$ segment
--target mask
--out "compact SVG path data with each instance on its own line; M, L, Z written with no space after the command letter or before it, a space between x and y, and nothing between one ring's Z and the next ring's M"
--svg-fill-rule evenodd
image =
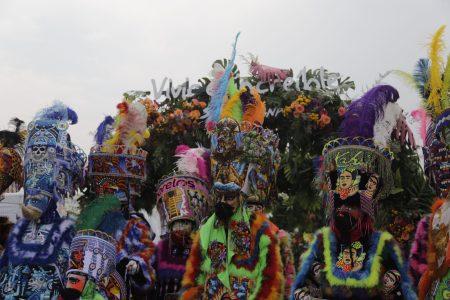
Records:
M223 221L227 221L230 219L234 212L234 210L232 206L226 203L222 202L218 202L215 206L215 214L219 220Z

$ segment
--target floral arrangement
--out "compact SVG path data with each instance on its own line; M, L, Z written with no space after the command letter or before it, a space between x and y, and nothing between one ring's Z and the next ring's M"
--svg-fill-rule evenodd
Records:
M283 110L283 115L288 118L291 114L295 118L299 119L300 118L304 120L309 121L314 123L321 128L323 128L329 125L331 121L331 117L329 116L327 111L322 105L320 101L316 99L311 99L310 97L303 95L299 95L289 106L285 106Z

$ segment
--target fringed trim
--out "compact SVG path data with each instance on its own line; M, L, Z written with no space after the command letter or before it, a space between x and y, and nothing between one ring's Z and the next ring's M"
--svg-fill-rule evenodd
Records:
M196 285L196 278L200 272L200 268L202 260L201 254L200 243L200 232L198 232L195 237L193 243L190 255L186 263L186 270L182 282L182 286L191 286Z
M157 270L158 276L164 269L164 272L171 272L171 274L178 276L181 278L185 271L186 260L181 257L175 257L171 256L171 253L169 247L169 239L163 239L158 243L157 248L157 253L156 257L157 261Z
M198 299L193 296L195 291L200 291L203 287L203 283L199 283L197 279L200 273L200 269L202 261L201 249L200 238L200 231L198 231L194 238L191 250L190 255L186 263L186 270L183 277L182 284L182 288L180 292L180 299Z
M270 242L268 251L266 257L261 257L260 264L266 265L260 276L262 276L260 288L254 299L260 299L275 300L283 298L284 284L283 267L281 259L280 250L277 238L270 230L266 230L266 234L270 237Z
M9 237L7 245L8 245L3 256L5 257L2 261L2 263L6 263L6 257L12 265L24 264L43 265L54 263L56 260L60 249L65 242L69 246L74 235L74 221L71 219L62 219L59 223L53 224L47 236L44 244L27 244L22 241L26 230L28 226L32 226L32 222L22 218L14 227ZM41 226L38 223L37 226Z
M437 199L433 204L431 209L432 211L430 218L428 230L427 258L427 262L428 268L426 272L422 276L419 283L419 299L425 299L425 297L428 293L431 287L432 282L433 282L437 275L437 256L436 251L432 237L432 230L433 226L432 224L435 214L440 207L445 203L446 199Z
M118 247L118 262L125 258L136 260L139 264L147 283L143 285L138 285L133 283L133 286L141 290L146 290L150 288L155 281L155 272L152 266L152 263L154 259L155 247L151 239L151 230L146 223L142 222L139 218L133 218L127 224L121 236Z
M203 291L203 287L201 286L194 286L196 287L192 287L185 289L181 289L179 295L179 300L192 300L201 299L202 297Z
M310 246L307 251L302 254L300 259L301 263L299 271L294 283L292 286L290 300L294 300L294 294L295 290L303 286L314 262L317 257L317 254L319 246L322 243L323 237L321 230L318 230L314 236L314 238Z

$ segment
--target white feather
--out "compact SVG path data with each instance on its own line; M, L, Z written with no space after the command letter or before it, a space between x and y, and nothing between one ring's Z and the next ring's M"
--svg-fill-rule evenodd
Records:
M143 215L147 222L150 224L152 232L156 235L153 241L156 245L160 239L161 233L161 227L160 216L156 206L152 209L152 213L150 216L148 213L145 209L141 209L140 208L139 213Z
M400 117L402 113L402 109L397 103L393 102L389 102L386 106L384 110L384 116L375 122L374 127L374 140L375 144L383 148L387 148L390 142L392 133L397 123L397 121Z

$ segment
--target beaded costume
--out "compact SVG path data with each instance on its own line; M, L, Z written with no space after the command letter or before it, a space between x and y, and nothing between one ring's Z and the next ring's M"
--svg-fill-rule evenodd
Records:
M77 115L73 110L58 102L38 113L34 119L28 126L28 134L25 145L24 180L24 201L23 212L24 218L20 219L14 227L9 237L6 249L0 261L0 295L2 299L56 299L63 284L63 277L67 269L69 256L69 248L74 232L74 221L70 219L61 217L56 210L57 204L62 204L65 197L74 195L83 178L83 168L86 160L83 152L73 144L67 131L70 124L77 124Z

